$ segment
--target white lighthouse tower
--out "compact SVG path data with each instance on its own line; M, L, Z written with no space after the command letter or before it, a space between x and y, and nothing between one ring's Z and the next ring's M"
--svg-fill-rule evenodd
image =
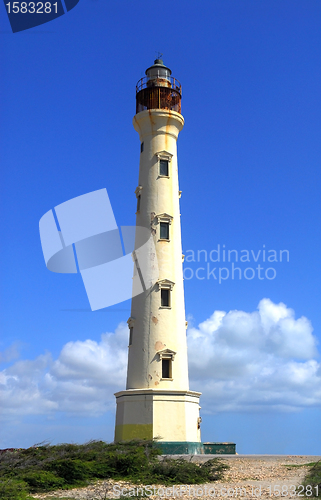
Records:
M131 316L128 321L130 333L126 390L115 394L117 403L115 441L120 441L138 438L158 439L161 444L180 446L180 452L196 452L200 444L199 392L189 391L186 332L182 260L182 254L177 157L177 138L184 125L184 119L181 113L181 83L171 76L171 70L164 65L162 60L156 59L154 65L146 70L146 76L139 81L136 88L136 114L133 120L134 127L140 138L140 160L138 185L135 192L137 199L136 226L148 227L154 239L159 271L158 281L150 288L132 299Z

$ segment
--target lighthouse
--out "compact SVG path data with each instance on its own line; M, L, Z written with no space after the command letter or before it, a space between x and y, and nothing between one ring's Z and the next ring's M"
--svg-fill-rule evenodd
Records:
M200 445L200 393L189 390L188 366L183 278L183 261L181 237L180 192L178 178L177 138L184 125L184 119L181 113L182 88L180 83L161 59L156 59L153 65L146 70L146 76L139 81L136 87L136 113L133 120L134 127L139 135L140 147L139 177L136 189L136 228L148 228L152 236L156 254L145 264L152 267L156 258L158 265L158 278L150 288L132 298L131 313L128 323L129 331L128 364L126 389L115 394L117 406L116 413L115 442L136 439L155 439L168 450L171 445L183 452L195 453Z

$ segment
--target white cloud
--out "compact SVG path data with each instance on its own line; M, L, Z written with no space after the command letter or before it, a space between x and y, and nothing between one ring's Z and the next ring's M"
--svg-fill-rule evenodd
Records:
M307 318L295 319L294 311L281 304L275 304L268 299L262 299L256 312L231 311L227 312L215 311L211 317L195 327L188 328L189 359L191 388L202 391L202 407L205 412L272 410L291 411L304 407L321 405L321 365L314 359L317 354L315 338L312 333L312 326ZM9 416L25 414L51 414L58 411L89 416L99 415L115 408L114 392L125 389L128 347L128 326L122 322L114 333L103 333L99 342L91 340L70 342L64 345L58 358L54 361L49 352L33 360L18 361L0 373L0 387L3 413Z
M102 334L100 343L92 340L69 342L64 345L58 359L53 361L50 354L42 355L32 361L19 361L0 373L0 388L3 412L10 415L17 413L30 414L40 414L58 411L88 415L96 415L104 413L115 406L114 392L125 388L127 363L128 328L125 323L121 323L114 333L108 333Z
M202 407L209 412L277 409L282 410L293 410L308 406L321 406L321 365L314 359L317 355L316 340L312 333L313 329L309 320L303 316L296 320L293 310L286 307L283 303L275 304L270 299L264 299L259 302L258 311L248 313L241 311L231 311L227 313L216 310L211 317L194 328L188 329L189 362L191 385L193 389L202 391Z

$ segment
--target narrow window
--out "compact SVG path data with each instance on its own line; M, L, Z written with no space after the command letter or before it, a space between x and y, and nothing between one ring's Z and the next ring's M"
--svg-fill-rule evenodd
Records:
M162 359L162 379L171 379L172 377L171 368L171 359Z
M141 154L144 150L144 142L142 142L141 145Z
M129 341L129 345L132 345L133 333L133 327L130 328Z
M163 176L168 176L169 174L169 164L168 160L160 159L160 175Z
M169 239L169 223L167 222L160 222L160 239L170 240Z
M161 289L161 306L164 307L170 307L170 290L168 289Z
M137 212L141 211L140 210L141 195L138 195L137 198Z

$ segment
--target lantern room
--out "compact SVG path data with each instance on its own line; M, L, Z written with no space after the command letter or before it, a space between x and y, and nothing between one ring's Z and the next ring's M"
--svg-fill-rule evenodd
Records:
M182 93L180 81L171 76L171 70L167 67L166 67L161 59L156 59L153 66L149 67L145 72L146 76L139 80L136 86L136 113L146 110L155 109L163 109L175 111L181 114L181 95Z

